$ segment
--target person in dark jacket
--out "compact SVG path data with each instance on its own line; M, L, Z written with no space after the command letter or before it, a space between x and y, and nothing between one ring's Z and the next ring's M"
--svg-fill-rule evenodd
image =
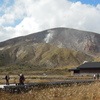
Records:
M24 85L24 83L25 79L23 74L20 74L20 80L19 78L20 85Z
M99 80L99 72L97 75L97 79Z
M6 85L9 85L9 80L10 78L8 74L5 76L6 81Z

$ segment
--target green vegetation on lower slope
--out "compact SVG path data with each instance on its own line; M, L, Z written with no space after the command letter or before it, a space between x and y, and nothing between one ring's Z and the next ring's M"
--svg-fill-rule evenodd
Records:
M93 60L93 58L81 52L67 49L63 48L59 48L49 44L38 44L38 48L36 48L35 56L30 62L33 64L39 63L37 64L42 65L49 67L55 67L70 66L68 65L74 66L78 65L85 61L89 61Z
M47 70L49 73L49 69L51 70L50 73L53 71L53 72L57 72L52 70L56 70L53 68L65 68L65 69L70 67L74 67L79 65L85 61L92 61L93 59L92 57L85 54L81 52L67 49L65 48L59 48L53 45L52 45L45 43L35 43L37 44L33 43L29 44L28 43L24 43L22 46L22 44L18 44L13 46L10 48L4 50L4 52L0 53L0 63L1 67L8 66L8 65L10 66L16 66L20 69L20 73L22 71L30 71L35 70L35 71L39 69ZM11 68L13 69L13 67L9 68L11 69ZM16 69L15 67L14 68Z
M0 74L7 74L7 73L11 75L14 74L16 74L17 75L21 73L25 74L40 75L44 75L44 73L47 75L66 75L70 74L67 68L54 68L42 67L44 66L40 67L42 66L37 66L29 65L25 64L27 65L12 65L0 67Z

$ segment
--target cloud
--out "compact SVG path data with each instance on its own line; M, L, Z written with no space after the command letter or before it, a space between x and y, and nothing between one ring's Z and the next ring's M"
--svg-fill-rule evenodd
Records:
M13 37L25 35L36 32L51 28L60 27L74 28L77 29L82 30L91 31L95 32L100 33L100 27L99 29L100 19L100 6L99 4L95 7L91 5L82 4L81 2L73 2L75 3L65 0L24 0L16 0L9 6L5 6L5 5L0 7L0 12L2 12L2 15L0 15L0 40L3 41L7 39L13 38Z

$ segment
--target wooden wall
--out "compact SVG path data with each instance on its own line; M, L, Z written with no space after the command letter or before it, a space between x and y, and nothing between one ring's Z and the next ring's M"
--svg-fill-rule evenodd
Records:
M80 69L80 73L100 73L100 69L96 68L98 69L94 68L96 69L90 68L92 69Z

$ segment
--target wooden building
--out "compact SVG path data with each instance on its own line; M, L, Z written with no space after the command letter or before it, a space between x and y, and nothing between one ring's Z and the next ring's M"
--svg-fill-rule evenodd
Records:
M87 62L77 67L70 69L69 70L71 73L71 75L76 74L95 74L100 73L100 62Z

